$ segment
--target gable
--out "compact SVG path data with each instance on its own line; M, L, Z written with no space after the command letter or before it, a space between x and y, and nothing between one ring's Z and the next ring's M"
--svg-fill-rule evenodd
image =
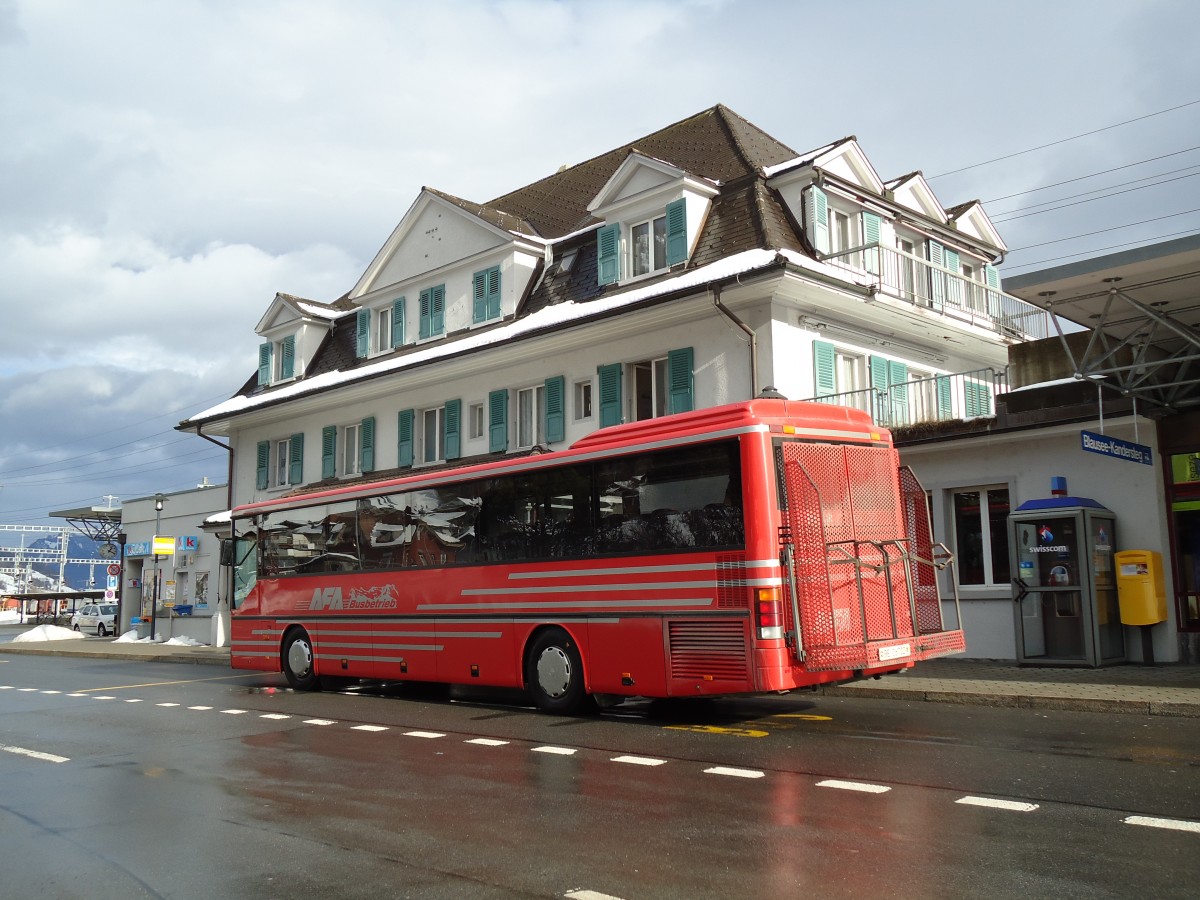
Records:
M981 204L976 201L954 210L953 220L962 234L969 235L989 245L1006 251L1007 247L984 211Z
M844 180L876 195L881 195L884 191L884 184L855 139L851 138L836 145L830 150L815 157L812 166Z
M945 211L922 175L918 172L897 181L891 184L893 203L918 213L927 218L942 223L948 222Z

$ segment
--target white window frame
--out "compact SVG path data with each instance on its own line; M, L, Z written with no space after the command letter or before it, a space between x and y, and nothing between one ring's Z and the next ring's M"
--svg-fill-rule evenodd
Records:
M294 380L301 375L301 362L298 345L299 341L297 335L286 335L281 338L272 342L271 352L272 356L271 363L271 384ZM293 374L285 378L282 373L283 359L283 344L288 337L292 337L294 353L293 358Z
M628 363L626 367L626 382L629 386L627 401L629 405L627 421L631 422L651 419L666 415L669 408L669 387L668 356ZM641 416L639 392L640 388L639 377L645 378L647 374L650 380L650 408L649 415Z
M845 349L835 345L834 352L835 393L843 398L840 402L851 407L870 412L872 395L867 389L868 385L867 370L867 358L865 354Z
M291 436L271 441L272 466L270 487L288 487L291 483L290 478Z
M469 439L479 439L483 437L485 433L485 425L484 404L480 402L470 404L468 409Z
M594 391L592 378L575 381L573 385L573 401L574 405L573 422L590 421L594 416Z
M979 495L979 520L981 551L984 579L982 583L964 582L962 578L964 570L956 565L955 570L959 588L969 592L976 592L1010 588L1008 573L1003 573L1003 581L992 582L991 578L994 560L990 522L990 491L1004 491L1008 493L1010 510L1012 499L1011 485L1000 483L975 486L962 486L948 490L948 532L953 536L955 556L961 559L965 549L959 546L960 539L956 497L962 494L975 493ZM1007 523L1005 529L1003 553L1008 555Z
M444 406L422 409L420 416L420 461L424 464L433 464L445 462Z
M339 460L342 477L353 477L361 474L361 422L343 426L341 435L342 445Z
M519 389L515 392L514 420L516 425L516 449L528 449L540 444L545 446L545 384L539 384ZM528 422L522 417L528 416Z
M668 269L667 258L667 226L665 210L648 218L630 224L628 231L628 271L633 279L649 276ZM648 251L647 268L639 270L636 231L645 227L648 243ZM656 264L659 249L661 252L661 266ZM655 239L661 227L661 245Z
M374 323L369 336L374 355L389 352L393 349L391 345L392 339L392 308L388 306L374 311L373 317Z

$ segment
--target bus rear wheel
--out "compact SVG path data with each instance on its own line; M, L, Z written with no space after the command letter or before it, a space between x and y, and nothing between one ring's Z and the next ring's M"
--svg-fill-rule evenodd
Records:
M526 686L536 706L545 712L562 715L569 715L584 710L588 699L585 693L582 660L575 641L562 629L550 629L538 635L531 646L526 665Z
M304 629L298 628L288 634L283 646L281 655L282 669L289 684L296 690L320 690L320 680L315 671L314 654L310 637Z

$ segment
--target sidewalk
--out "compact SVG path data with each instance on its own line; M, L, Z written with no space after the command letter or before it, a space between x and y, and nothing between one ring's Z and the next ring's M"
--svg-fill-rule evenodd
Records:
M1157 666L1121 665L1098 669L1021 667L1010 661L969 659L953 657L925 662L904 673L819 690L826 696L859 697L1050 710L1068 710L1200 718L1200 666L1166 664ZM0 642L0 654L35 654L151 661L163 661L230 666L229 647L189 646L126 642L90 637L81 640L17 643ZM0 633L19 633L31 626L0 625Z

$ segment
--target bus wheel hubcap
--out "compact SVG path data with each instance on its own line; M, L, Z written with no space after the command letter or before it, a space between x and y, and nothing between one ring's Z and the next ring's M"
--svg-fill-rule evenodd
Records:
M288 661L291 671L298 676L305 676L310 669L312 657L309 645L304 640L298 640L292 644L289 650Z
M571 677L571 666L570 661L564 651L557 647L549 647L542 652L537 664L537 671L539 686L549 697L556 698L563 696L567 691Z

